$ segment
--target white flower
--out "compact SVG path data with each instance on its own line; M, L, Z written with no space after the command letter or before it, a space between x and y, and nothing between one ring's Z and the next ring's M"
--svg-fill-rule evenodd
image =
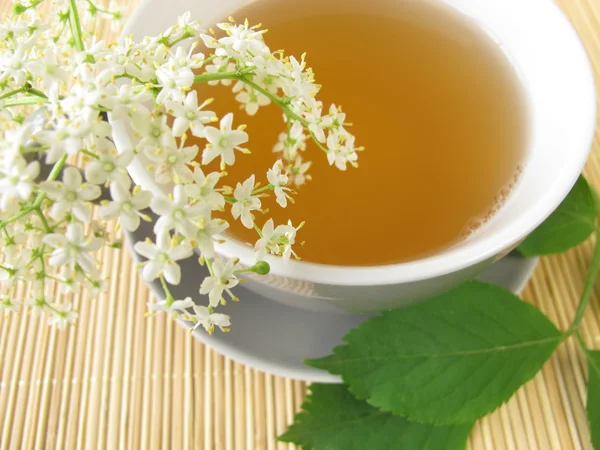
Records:
M215 259L212 264L212 275L204 279L200 288L200 294L204 295L209 294L209 302L212 307L217 306L222 300L224 291L228 292L231 297L235 298L230 290L240 282L234 274L237 264L237 260L229 260L224 264L221 260Z
M285 66L282 61L274 57L270 52L266 52L264 56L262 55L256 56L253 60L252 64L256 66L256 71L253 78L254 82L262 87L271 94L277 94L281 84L280 77L285 69Z
M146 91L136 92L136 88L130 84L122 84L119 88L116 94L103 99L102 105L111 111L111 120L121 120L135 117L137 115L145 115L149 114L146 105L152 101L152 96Z
M192 70L201 67L203 63L203 54L192 55L193 47L187 55L182 46L178 47L175 55L169 58L167 62L160 66L156 71L156 76L162 88L156 99L159 104L163 103L170 99L177 102L183 102L185 98L185 92L191 89L194 82L194 75Z
M295 160L293 165L288 166L288 175L290 182L298 186L304 185L306 181L311 179L310 175L306 174L312 163L310 161L306 162L303 162L302 158L299 154Z
M172 70L164 66L163 66L156 71L157 77L162 87L160 92L156 97L157 102L162 103L169 99L180 102L183 102L185 98L185 92L190 89L194 81L194 74L189 68L183 68Z
M193 307L194 304L190 296L182 300L175 300L170 303L166 300L164 300L154 303L148 303L148 307L155 313L160 312L165 312L169 314L175 318L188 315L187 309Z
M6 260L2 263L2 268L0 268L0 281L4 286L11 287L19 281L31 281L35 275L32 273L39 268L37 267L33 267L32 262L33 258L31 256L32 252L26 248L20 251L18 255L10 252L7 255L3 248L3 252Z
M21 309L22 303L17 300L11 300L11 299L7 297L3 298L0 297L0 311L5 311L5 313L11 312L13 313L17 313Z
M78 265L84 272L91 273L96 273L96 268L94 260L90 253L99 250L105 241L97 237L87 238L84 232L82 225L77 223L68 224L65 234L58 233L45 235L42 242L54 248L49 260L50 265L59 267L67 264L73 271Z
M34 317L38 317L44 313L54 314L50 304L48 304L43 296L43 292L42 292L37 292L38 296L34 296L27 299L22 305L29 306L31 309L31 315ZM40 291L40 289L36 289L35 286L41 286L41 284L35 284L33 290Z
M275 228L273 219L269 219L263 226L260 239L256 241L254 249L256 260L259 261L263 260L268 252L270 253L277 254L279 245L276 240L283 235L283 229L281 225Z
M159 111L154 112L149 118L143 115L139 116L139 120L133 120L132 123L134 129L142 138L138 144L138 148L143 151L155 151L167 145L171 145L173 141L173 136L170 128L167 122L168 117ZM138 116L137 114L134 118Z
M225 200L222 194L214 190L221 177L219 172L212 172L205 176L205 175L201 168L196 167L192 176L192 183L184 185L185 193L191 198L195 200L199 200L209 207L212 210L222 209L225 204Z
M327 154L327 158L330 165L334 165L340 170L344 171L347 167L347 162L354 166L355 166L358 158L356 151L357 150L354 146L355 139L353 135L339 134L336 131L329 134L327 141L327 146L329 150Z
M71 167L64 170L63 178L63 182L53 181L47 181L40 184L40 187L51 199L56 200L50 211L51 217L56 220L62 219L67 212L72 212L80 221L85 222L89 221L91 214L91 206L89 202L100 196L101 192L100 188L94 185L82 184L82 176L78 169Z
M213 161L216 157L220 156L222 165L233 165L235 161L235 157L234 150L244 151L240 146L248 141L248 134L240 129L236 130L232 130L233 114L228 112L220 121L220 129L209 126L205 127L204 133L209 144L204 150L202 156L202 164L208 164Z
M178 17L177 26L180 29L189 34L191 34L195 37L202 31L201 28L200 22L196 20L191 20L191 13L192 12L188 11Z
M151 208L154 212L160 216L155 225L154 230L156 234L165 234L174 229L179 233L189 239L193 239L196 235L198 227L194 220L206 215L208 209L202 203L190 204L189 199L182 185L177 185L174 189L174 195L173 200L163 196L158 196L152 199Z
M229 225L224 219L207 219L203 218L198 222L197 231L194 241L195 245L200 251L203 258L214 258L214 248L215 236L219 235L229 227Z
M290 56L287 66L287 72L290 79L286 78L281 79L286 81L281 86L285 95L289 97L294 97L308 105L314 101L314 98L318 91L318 87L314 83L312 72L310 70L305 71L306 63L303 57L300 62L293 56Z
M322 125L327 128L332 128L338 131L342 132L344 131L343 127L346 119L346 114L342 112L341 107L337 107L335 104L331 104L329 110L329 114L323 117Z
M179 284L181 277L181 270L176 261L188 258L192 255L193 251L191 247L184 243L178 245L172 248L171 243L172 240L168 233L162 233L157 236L157 243L145 242L139 242L135 244L134 248L136 252L149 259L143 265L142 277L149 283L163 274L166 281L173 285Z
M49 325L55 325L59 329L63 329L67 326L65 325L74 323L78 316L77 312L73 310L73 306L70 302L61 308L53 311L48 321Z
M165 102L165 105L171 115L175 117L173 124L173 135L180 138L190 128L192 133L195 137L204 137L204 132L205 124L213 122L217 120L216 114L212 111L202 111L202 109L210 104L209 100L204 102L198 107L197 92L194 90L188 93L183 104L169 100Z
M284 209L287 205L287 200L292 197L287 193L292 190L285 187L288 182L288 178L287 174L282 173L283 165L282 161L278 159L275 163L272 168L267 171L267 178L269 182L273 187L276 196L276 200L279 205Z
M176 142L173 138L170 143L161 148L153 149L154 150L146 149L145 154L156 166L154 172L156 182L160 184L165 184L173 181L176 183L185 183L191 181L192 177L192 172L190 168L190 164L195 158L198 153L198 146L183 147L185 141L181 140L179 148L176 146Z
M23 157L17 156L10 161L4 161L4 169L0 175L0 208L5 210L9 208L10 204L17 203L21 200L27 200L33 192L34 187L34 183L39 174L40 168L39 162L35 161L28 164Z
M320 143L325 143L326 139L325 132L322 123L323 120L321 116L322 112L322 104L318 101L315 106L311 109L303 114L305 120L309 123L308 128L313 134Z
M291 161L295 159L298 154L298 151L304 151L306 148L306 136L304 133L304 128L300 122L294 121L291 126L288 133L281 133L277 143L272 150L275 152L282 152L284 159Z
M36 68L39 67L39 69L34 71L38 76L42 78L44 85L47 89L51 89L56 84L67 82L69 75L61 66L62 60L60 63L57 57L58 50L54 45L47 44L42 58L36 62Z
M256 31L257 27L249 27L247 20L244 24L238 25L234 25L230 23L218 23L217 27L227 32L227 36L217 40L215 37L204 34L199 35L206 47L215 49L215 55L223 57L225 56L243 60L251 61L253 56L263 53L266 46L261 35L267 30L260 30Z
M90 162L85 171L86 180L93 184L101 184L110 181L123 185L129 184L129 177L126 171L127 166L131 163L135 155L132 151L125 151L116 155L111 151L103 153L99 153L99 158Z
M236 220L241 217L241 221L244 226L249 229L253 228L254 220L253 216L251 212L255 210L260 210L261 206L261 202L259 198L252 195L255 184L255 176L251 175L243 184L238 183L234 191L234 197L237 201L233 205L231 211L232 215Z
M219 313L211 313L207 307L203 306L194 305L195 318L196 322L193 328L194 330L200 326L202 326L210 335L214 330L215 326L219 327L222 331L226 331L231 324L229 316Z
M29 49L26 43L18 43L14 50L6 50L0 54L0 82L4 82L10 80L16 85L20 87L26 82L32 68L35 70L35 63L29 55Z
M236 66L229 58L217 57L211 62L213 63L206 66L205 65L205 69L208 74L224 73L233 72L236 70ZM215 80L207 82L210 85L216 85L221 84L225 86L230 86L234 80L231 79L224 79L220 80Z
M66 153L72 156L84 148L84 143L83 139L90 134L91 130L90 123L94 120L91 112L89 117L80 118L73 120L64 116L54 122L53 129L38 131L32 138L43 146L48 146L49 148L46 153L46 162L50 164L55 163Z
M283 228L279 231L282 232L282 236L279 241L282 243L281 254L282 258L286 260L290 258L292 255L296 255L292 248L295 244L295 240L297 232L303 225L303 223L297 227L294 227L290 221L288 221L288 224L283 226Z
M254 89L245 86L245 88L238 93L234 98L243 105L245 110L247 114L251 116L255 115L258 111L259 107L266 106L270 104L271 102L269 98L263 94L259 92Z
M141 217L146 217L139 211L148 208L152 199L152 195L149 191L135 190L132 194L129 189L129 183L125 185L113 182L110 186L110 191L113 201L99 208L99 217L104 220L111 219L118 217L122 226L128 231L135 231L139 226Z

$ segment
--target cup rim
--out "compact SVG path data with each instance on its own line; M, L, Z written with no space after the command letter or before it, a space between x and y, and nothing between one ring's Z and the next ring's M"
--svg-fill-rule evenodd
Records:
M574 185L586 164L595 136L597 112L596 90L593 70L585 49L576 31L561 9L552 1L544 1L537 4L547 7L560 16L560 21L570 38L563 43L580 59L582 70L581 77L587 101L586 111L581 111L581 138L575 143L571 158L572 163L535 204L506 226L492 234L447 250L442 253L413 261L375 266L338 266L291 260L287 261L268 255L265 259L271 265L271 275L326 285L358 286L400 284L426 280L459 271L493 259L508 249L513 248L542 223L560 204ZM216 253L226 257L240 259L241 264L251 266L255 260L252 247L232 240L215 246ZM136 183L156 194L163 193L139 162L135 161L129 168L130 174ZM112 121L115 143L118 149L133 148L132 143L124 121ZM140 20L141 15L135 12L129 21ZM130 23L124 31L123 36L130 34Z

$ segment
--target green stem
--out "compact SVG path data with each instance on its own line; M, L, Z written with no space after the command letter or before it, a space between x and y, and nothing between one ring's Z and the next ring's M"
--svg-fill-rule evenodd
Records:
M28 88L26 86L18 89L15 89L2 95L0 95L0 100L2 100L4 99L23 92L26 92Z
M249 79L243 76L237 78L238 79L262 94L269 98L270 100L281 108L282 108L287 117L291 118L302 123L306 127L309 125L307 121L293 112L285 102L279 97L271 93L256 83Z
M91 5L93 9L104 14L107 14L113 16L117 13L115 13L110 11L99 7L91 1L89 0L87 0L87 3Z
M32 2L31 1L31 5L25 6L21 4L16 4L13 9L14 13L21 14L28 10L36 7L45 0L37 0Z
M55 164L46 181L52 181L56 179L60 173L68 157L68 154L64 154ZM46 193L39 193L33 205L32 209L39 208L46 197Z
M252 192L252 195L255 195L268 190L273 190L275 185L269 184L265 186L264 186L261 188L257 189Z
M69 18L71 30L75 44L75 48L79 51L84 51L85 49L82 36L82 29L77 9L76 0L69 0Z
M326 153L329 153L329 149L326 147L320 142L312 131L308 130L311 137L318 147Z
M44 99L48 99L48 97L41 91L37 89L29 87L26 91L30 94Z
M598 276L600 269L600 227L596 231L596 241L595 248L589 270L584 289L579 302L573 322L566 334L570 335L578 331L586 309L594 289L595 282Z
M170 291L170 290L165 280L163 275L160 275L160 279L162 287L165 293L166 298L165 299L167 307L169 307L173 304L174 300L174 298Z
M29 96L24 96L12 99L12 98L7 99L4 104L5 107L14 106L26 105L41 104L48 102L47 98L45 98L35 95Z
M192 37L192 35L188 33L184 33L181 37L177 39L172 42L167 43L166 46L170 48L182 41L191 37Z
M99 159L101 158L97 155L87 150L83 149L84 150L80 150L80 152L95 159Z
M221 73L207 73L194 76L194 82L197 83L212 81L216 81L229 79L234 80L240 80L240 75L236 72L225 72Z
M42 223L46 232L47 233L51 233L54 231L52 227L49 224L47 220L40 207L36 208L35 207L35 211Z

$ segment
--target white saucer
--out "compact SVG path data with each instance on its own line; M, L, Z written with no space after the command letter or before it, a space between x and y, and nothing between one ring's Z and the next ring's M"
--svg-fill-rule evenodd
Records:
M230 333L215 332L211 337L202 329L196 330L193 335L216 351L240 363L275 375L313 382L326 383L340 382L339 378L322 371L304 365L302 360L330 355L334 347L341 344L343 336L351 329L367 319L370 315L354 315L317 313L294 308L270 301L240 286L235 291L241 300L238 304L230 302L218 310L231 316L232 325ZM522 291L532 275L538 259L526 259L513 253L493 265L481 275L479 279L500 285L518 293ZM170 287L176 299L182 299L189 296L200 301L199 285L204 276L204 270L197 262L197 258L181 261L182 279L181 285ZM130 251L136 261L140 261L139 255L132 251L132 244L153 236L151 223L144 222L135 233L125 233ZM156 298L163 299L164 293L159 282L155 281L148 285ZM182 326L189 329L189 323L181 321Z

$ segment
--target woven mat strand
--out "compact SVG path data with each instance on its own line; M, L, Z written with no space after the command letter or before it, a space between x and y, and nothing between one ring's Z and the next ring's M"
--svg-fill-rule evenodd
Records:
M81 316L76 326L60 332L47 327L41 319L25 315L0 319L0 449L131 449L278 450L295 448L275 441L275 436L284 431L303 401L306 384L273 376L247 368L215 353L190 337L185 331L163 317L144 318L150 294L138 277L126 253L106 250L102 257L104 272L112 279L109 291L100 299L92 301L83 293L74 299ZM469 440L471 450L554 450L591 449L585 414L585 363L574 341L568 341L553 356L541 373L500 410L478 422ZM543 259L523 297L536 305L564 330L570 323L592 253L592 243L588 243L564 255ZM600 0L559 0L560 5L573 22L586 45L597 75L600 80ZM583 326L583 336L591 346L600 347L600 286L596 286L595 295ZM594 152L585 171L595 188L600 189L600 140L597 134ZM0 12L9 10L12 4L9 0L0 0ZM26 289L21 289L19 296L27 296Z

